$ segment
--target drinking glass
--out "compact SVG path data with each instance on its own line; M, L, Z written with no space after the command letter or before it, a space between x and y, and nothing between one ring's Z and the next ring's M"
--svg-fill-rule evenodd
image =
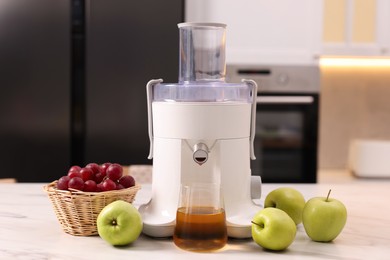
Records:
M225 246L228 238L227 234L226 219L220 185L212 183L194 183L190 184L182 184L180 190L179 203L176 218L176 224L173 239L175 244L182 249L193 251L211 251L219 249Z

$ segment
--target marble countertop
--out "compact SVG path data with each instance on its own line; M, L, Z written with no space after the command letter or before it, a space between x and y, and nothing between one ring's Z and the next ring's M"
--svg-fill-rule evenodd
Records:
M306 199L316 196L325 196L331 187L333 197L340 200L346 205L348 212L348 221L343 231L332 243L319 243L311 241L306 235L302 224L298 225L298 231L295 241L286 251L276 253L264 250L255 244L251 239L241 240L229 240L228 244L220 251L212 253L195 253L182 250L176 247L171 239L154 239L141 235L139 239L130 246L121 248L112 247L98 236L86 237L76 237L63 232L57 220L49 200L42 188L44 184L30 184L24 183L8 184L0 184L0 259L158 259L212 259L216 257L228 259L296 259L390 259L390 204L388 200L390 196L390 180L375 180L359 179L349 176L340 177L342 174L334 173L334 178L329 174L319 178L319 184L263 184L261 204L266 194L277 187L286 186L294 187L302 192ZM137 206L147 201L150 195L150 185L143 185L136 198L135 205Z

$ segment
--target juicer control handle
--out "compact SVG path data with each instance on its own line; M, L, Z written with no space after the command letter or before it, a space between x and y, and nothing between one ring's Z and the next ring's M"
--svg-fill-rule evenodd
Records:
M152 159L153 157L154 138L153 131L153 114L152 107L153 95L152 97L153 90L153 86L163 82L163 80L161 79L153 79L148 82L146 86L147 96L147 103L148 123L148 131L150 143L150 149L148 157L148 159Z
M254 140L255 136L256 118L256 107L257 103L256 101L257 97L257 93L258 87L255 81L253 80L244 79L241 81L245 83L249 86L252 86L252 98L251 115L250 134L250 157L253 161L254 160L256 159L254 151Z
M255 176L251 176L251 197L253 200L262 198L261 197L261 185L262 183L261 176L253 175Z

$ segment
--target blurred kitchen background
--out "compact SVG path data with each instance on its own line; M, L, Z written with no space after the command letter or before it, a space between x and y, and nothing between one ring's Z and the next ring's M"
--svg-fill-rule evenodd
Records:
M207 0L134 1L116 0L0 0L0 178L15 178L21 182L49 182L65 174L70 165L92 162L117 162L125 165L138 164L152 164L147 158L149 150L145 85L149 79L163 78L165 82L177 82L178 70L178 23L185 21L221 22L227 24L227 79L236 81L240 77L255 78L264 92L264 96L279 97L287 93L294 98L287 106L264 105L258 112L258 119L263 120L268 116L295 113L288 118L301 124L291 124L288 133L299 137L299 150L295 147L294 153L286 153L286 166L289 160L301 163L295 165L298 173L289 179L285 176L275 179L269 178L269 182L316 182L316 171L323 169L347 169L350 141L357 139L390 140L390 29L390 1L384 0ZM280 150L281 143L268 142L273 144L279 163L286 149ZM298 97L311 100L310 106L302 106L290 103ZM269 130L271 125L262 124L257 127ZM289 173L288 167L279 171ZM252 168L263 167L257 163Z
M151 163L147 159L149 144L147 125L146 96L145 86L149 79L163 77L166 82L177 82L178 60L178 34L176 24L183 21L184 13L183 0L160 1L93 0L0 0L0 160L2 167L0 177L13 177L20 181L51 181L67 173L69 166L74 164L83 165L89 162L117 162L123 164L142 164Z

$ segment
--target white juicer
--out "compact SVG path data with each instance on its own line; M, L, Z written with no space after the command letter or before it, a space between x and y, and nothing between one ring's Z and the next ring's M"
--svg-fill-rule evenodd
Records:
M154 237L168 237L173 235L180 188L181 184L196 183L216 183L220 185L224 201L228 232L228 236L238 238L251 238L251 220L261 207L253 203L254 196L260 198L261 181L259 176L251 176L250 159L254 159L253 143L255 131L257 84L251 80L243 80L243 83L225 83L225 25L213 23L183 23L178 25L180 33L180 60L179 83L171 84L163 84L161 79L148 81L147 89L150 147L149 159L153 159L152 197L150 201L139 208L144 222L144 234Z

